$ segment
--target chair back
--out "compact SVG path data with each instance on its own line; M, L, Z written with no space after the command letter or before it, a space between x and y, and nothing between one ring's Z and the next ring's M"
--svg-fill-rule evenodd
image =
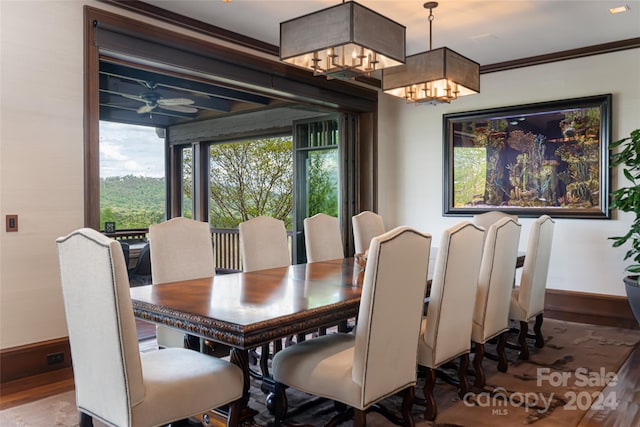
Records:
M264 216L259 216L239 224L239 231L240 249L243 266L243 271L248 272L264 269L287 266L291 264L291 258L285 226L283 221L275 218Z
M508 329L509 308L514 281L521 226L513 219L509 217L504 217L489 227L485 233L485 241L478 281L473 321L472 341L483 343Z
M213 246L209 224L207 223L182 217L177 217L167 221L149 226L149 232L151 255L151 266L153 283L157 284L208 277L213 277L215 273Z
M444 231L442 235L436 259L426 320L424 339L426 344L431 350L429 367L434 368L461 355L469 352L474 304L483 249L484 231L470 222L464 221Z
M130 408L144 400L144 389L136 329L123 254L119 243L92 229L84 228L57 239L57 243L62 289L72 358L77 406L83 412L97 416L112 425L126 426L131 424Z
M307 262L311 263L335 259L344 258L344 251L338 218L333 217L323 213L319 213L311 217L305 218L303 222L304 226L305 243Z
M355 382L361 385L363 389L361 406L365 407L394 391L416 383L416 372L417 352L431 241L431 236L407 227L399 227L372 239L370 246L363 284L356 331L354 361L352 375Z
M382 216L370 211L364 211L352 217L355 252L356 254L363 253L369 248L370 242L373 237L383 234L385 230Z
M545 292L549 266L553 235L554 227L554 221L547 215L543 215L534 222L531 228L520 283L520 289L518 295L518 303L526 311L528 319L544 311Z
M489 211L481 214L474 215L473 220L474 224L485 228L485 231L489 229L490 226L499 220L505 218L511 218L518 222L518 216L505 213L501 211Z

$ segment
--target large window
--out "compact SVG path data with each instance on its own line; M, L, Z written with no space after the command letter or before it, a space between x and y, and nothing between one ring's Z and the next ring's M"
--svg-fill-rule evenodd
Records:
M154 128L101 121L100 126L100 224L103 229L105 222L114 222L116 230L146 228L150 225L163 221L165 217L165 187L164 138L159 138Z
M202 37L195 37L96 8L85 6L85 66L84 70L85 98L85 226L102 229L107 218L116 220L116 229L146 224L107 216L115 207L102 195L107 176L101 174L101 144L109 138L100 126L100 120L150 126L146 129L153 133L156 127L166 130L166 148L159 148L160 156L156 166L165 171L166 185L161 197L154 221L182 215L205 221L211 215L208 165L210 142L244 141L261 137L266 132L276 135L291 129L291 123L312 110L340 112L340 142L337 168L342 182L338 195L346 251L350 252L350 216L364 209L375 209L376 179L377 90L343 81L318 79L308 72L208 41ZM183 158L189 155L194 159L191 180L182 168ZM189 99L188 104L168 109L176 99ZM325 154L310 152L310 167L315 165L314 158ZM310 200L310 211L295 212L294 217L313 211L314 201ZM312 184L313 170L310 170L308 185ZM134 209L133 198L126 209ZM321 164L332 164L323 158ZM183 148L191 146L191 154ZM169 164L162 166L163 157ZM119 172L113 176L128 176Z

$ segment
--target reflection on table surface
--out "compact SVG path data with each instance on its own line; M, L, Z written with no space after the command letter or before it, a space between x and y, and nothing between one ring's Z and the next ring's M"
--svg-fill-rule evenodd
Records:
M248 273L238 273L158 285L143 286L130 289L136 317L171 326L239 348L249 348L266 343L275 338L308 331L318 327L332 325L339 321L355 316L359 304L360 288L352 284L353 258L337 260L256 271Z

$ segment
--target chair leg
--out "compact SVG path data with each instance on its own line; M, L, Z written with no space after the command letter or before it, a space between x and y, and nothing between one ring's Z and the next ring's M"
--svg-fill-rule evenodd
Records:
M520 330L518 338L518 342L520 347L519 359L524 360L529 360L529 353L527 344L526 340L528 331L528 323L525 321L520 321Z
M183 346L184 348L199 352L201 351L200 338L196 336L188 334L184 334L183 342Z
M544 346L544 338L541 332L541 329L543 321L543 313L541 313L536 316L535 325L534 323L535 343L535 347L538 348L543 348Z
M483 359L484 355L484 343L475 343L475 349L473 363L475 373L475 377L474 386L481 389L485 387L486 379L482 364Z
M464 397L469 391L469 387L468 380L466 375L469 364L469 357L468 353L461 355L460 358L458 371L459 385L459 389L458 394L460 398L464 398Z
M286 391L285 386L281 383L275 381L274 390L273 404L274 414L274 427L280 427L286 415L288 403L287 405Z
M354 427L366 427L366 411L361 410L353 408L353 423Z
M262 345L261 352L261 353L259 361L262 374L265 378L270 376L269 373L268 362L270 354L270 348L269 344Z
M436 418L437 413L437 409L434 394L434 388L436 380L436 370L431 368L426 368L426 372L424 389L424 394L426 406L425 411L425 419L432 421Z
M242 409L242 398L233 402L229 405L229 409L227 421L226 426L229 427L236 427L240 425L240 416Z
M404 395L402 404L401 409L403 419L403 423L404 427L414 427L415 425L412 415L412 411L413 403L415 399L415 388L412 386L404 390Z
M93 427L92 416L89 415L83 412L79 412L79 427Z
M496 349L498 357L498 371L503 372L507 372L508 366L508 362L505 350L507 339L507 332L503 332L498 338L498 344Z

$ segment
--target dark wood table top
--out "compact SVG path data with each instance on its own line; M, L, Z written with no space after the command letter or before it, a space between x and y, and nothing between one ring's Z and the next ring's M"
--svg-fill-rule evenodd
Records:
M353 285L353 258L336 260L242 273L220 275L210 278L136 287L131 289L133 307L136 318L170 326L240 349L250 349L270 342L276 339L310 331L322 327L335 325L339 322L357 316L361 288Z

